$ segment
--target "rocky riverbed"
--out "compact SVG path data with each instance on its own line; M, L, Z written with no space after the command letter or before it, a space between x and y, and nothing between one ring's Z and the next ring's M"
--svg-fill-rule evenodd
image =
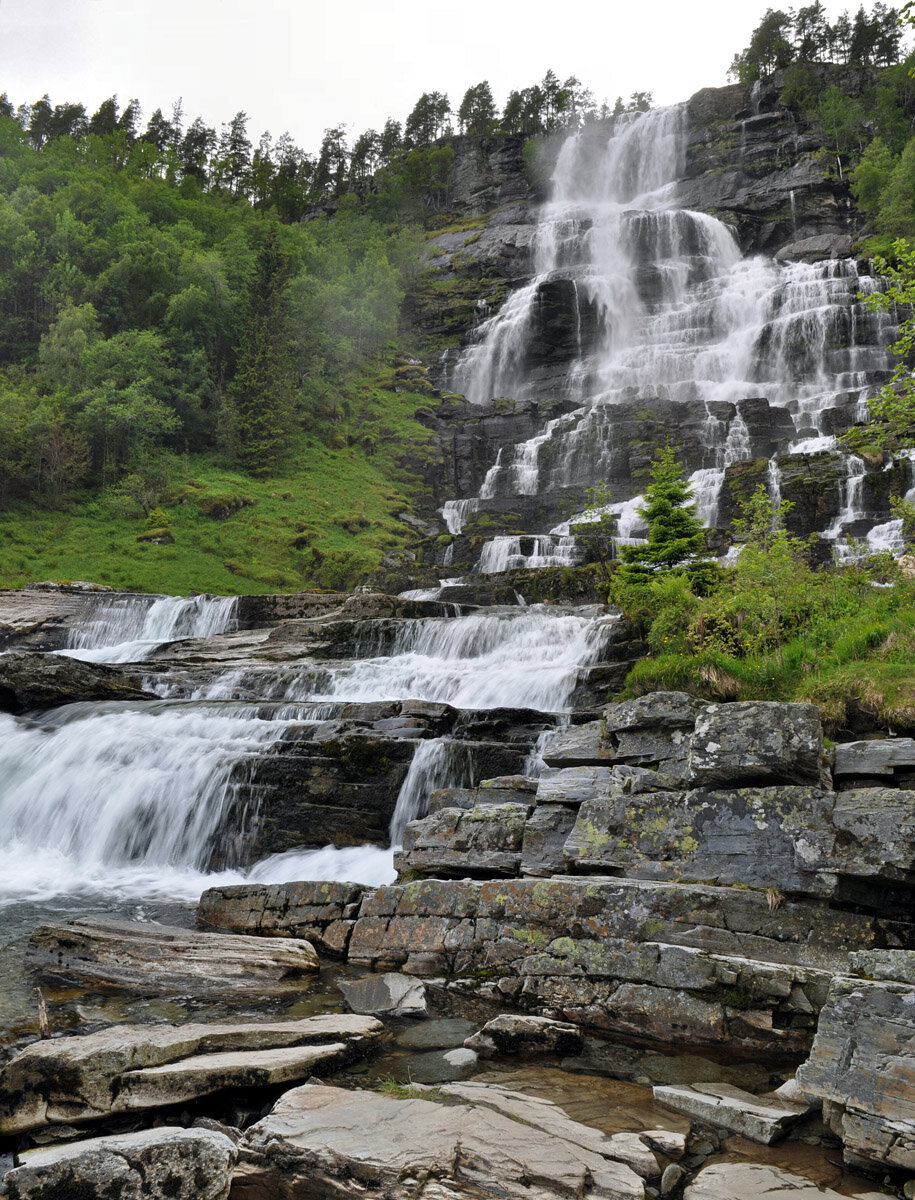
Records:
M195 754L211 754L212 711L231 711L231 735L183 810L195 816L180 838L157 831L155 802L169 804L188 770L159 748L165 790L144 793L123 746L109 773L91 776L94 796L59 784L44 859L83 873L81 889L27 905L6 865L6 961L20 977L0 1082L0 1114L8 1196L80 1195L255 1197L370 1194L440 1200L452 1197L668 1196L707 1200L779 1194L869 1196L883 1186L899 1191L915 1173L912 1064L915 963L912 916L915 744L899 737L825 747L817 711L809 705L709 705L675 692L607 706L592 685L639 651L612 609L456 611L438 601L300 596L239 605L225 630L155 641L137 662L80 663L56 706L7 716L19 782L3 801L15 817L15 795L68 730L77 729L84 772L98 770L86 735L114 717L123 740L135 720L173 740L194 724ZM152 604L72 590L19 594L1 614L11 652L0 658L7 695L65 678L54 665L90 614ZM501 686L532 700L550 672L557 705L455 705L476 661L543 633L554 657L529 670L505 655ZM370 851L388 863L386 882L358 877L360 842L389 837L400 849ZM141 693L85 702L85 668ZM365 698L406 669L421 698ZM162 891L178 878L200 898L195 910L162 901ZM38 1039L33 986L42 987L54 1037ZM433 673L421 650L443 652L433 675L451 698L421 695ZM107 839L97 838L113 793L121 794ZM89 651L116 660L120 641ZM252 742L249 728L265 724L271 736ZM89 915L89 881L103 912ZM20 856L30 832L14 824ZM326 871L296 876L305 862ZM46 819L36 799L31 823Z

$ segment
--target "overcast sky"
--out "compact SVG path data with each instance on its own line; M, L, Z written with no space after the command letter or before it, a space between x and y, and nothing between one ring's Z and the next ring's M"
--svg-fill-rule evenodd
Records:
M576 0L462 0L457 4L437 4L430 0L0 0L0 88L17 104L49 93L52 103L82 100L90 113L108 96L116 93L123 107L131 96L140 99L145 119L159 106L167 114L180 96L188 122L198 114L217 129L241 109L250 117L248 132L254 143L265 129L275 137L287 129L303 150L316 151L326 127L344 123L351 139L369 127L380 129L388 115L403 121L423 91L445 91L456 108L467 87L487 79L500 108L510 90L538 82L550 67L562 79L574 74L601 100L641 90L653 92L656 104L683 101L701 87L723 85L733 55L744 47L770 0ZM831 18L858 3L826 3Z

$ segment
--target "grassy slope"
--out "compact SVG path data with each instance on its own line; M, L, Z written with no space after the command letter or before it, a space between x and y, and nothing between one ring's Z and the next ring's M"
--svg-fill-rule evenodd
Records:
M0 586L17 587L38 579L87 580L126 589L183 594L192 591L237 594L352 585L376 568L385 554L403 547L414 535L396 514L410 508L420 485L402 466L403 453L434 454L433 436L413 418L416 409L429 403L428 397L390 391L391 370L383 367L375 377L357 384L349 398L354 416L324 437L334 448L311 435L301 434L282 473L260 480L222 468L214 455L189 456L183 463L172 493L161 502L174 540L173 546L136 541L147 529L142 515L125 515L112 495L88 494L62 510L42 511L27 507L0 512ZM206 515L196 500L226 496L255 501L223 520Z

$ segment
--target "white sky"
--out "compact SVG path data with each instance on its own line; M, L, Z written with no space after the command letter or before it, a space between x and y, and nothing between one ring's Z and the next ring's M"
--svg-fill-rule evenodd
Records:
M287 129L304 151L317 151L325 127L344 123L351 139L370 126L380 130L388 115L403 121L423 91L445 91L456 109L466 88L487 78L500 108L510 90L537 83L550 67L562 79L574 74L600 99L652 90L656 105L684 100L701 87L723 85L732 56L744 47L771 0L576 0L466 0L446 5L427 0L0 0L0 88L17 104L49 93L52 103L82 101L90 114L104 98L116 93L122 106L135 95L143 106L143 124L157 106L168 116L173 101L182 96L187 124L198 114L217 129L242 108L249 116L248 132L254 144L265 129L275 137ZM825 4L831 19L859 1Z

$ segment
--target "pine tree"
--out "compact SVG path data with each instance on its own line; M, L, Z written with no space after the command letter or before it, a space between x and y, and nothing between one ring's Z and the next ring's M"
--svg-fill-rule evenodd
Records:
M292 427L292 409L286 349L286 325L283 308L283 291L288 275L286 256L279 242L277 229L274 225L267 234L257 254L248 286L237 367L228 395L228 429L232 459L252 474L266 474L285 456Z
M704 532L702 524L695 514L695 505L691 503L692 489L684 478L682 468L669 444L660 452L651 469L651 482L645 492L645 504L638 510L648 526L649 534L647 544L620 547L620 556L629 572L667 570L695 559L704 549Z

